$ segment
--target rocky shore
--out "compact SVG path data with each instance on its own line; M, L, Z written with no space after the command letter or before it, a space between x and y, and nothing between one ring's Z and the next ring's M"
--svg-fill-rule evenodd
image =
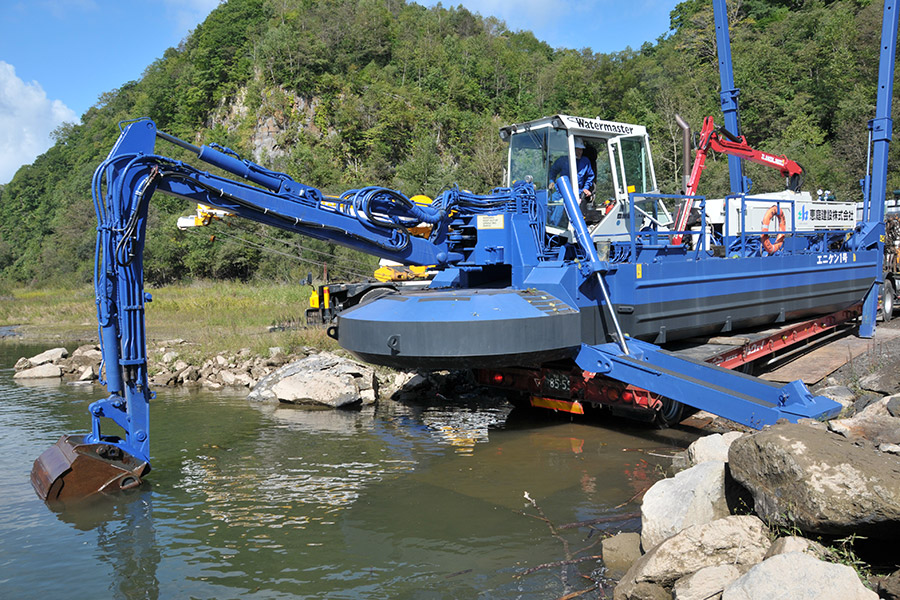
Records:
M391 395L401 388L410 389L426 382L423 378L412 373L380 371L334 354L305 347L301 353L286 353L279 347L268 348L268 357L256 356L247 348L233 354L217 354L198 365L189 363L190 345L182 340L172 340L157 345L150 354L149 367L151 387L201 387L214 390L226 387L244 387L250 390L248 398L255 401L316 405L333 408L374 404L381 394ZM20 357L15 366L14 379L58 379L66 383L90 383L98 380L102 371L100 346L87 343L70 352L61 346L30 357Z
M797 424L781 423L758 432L737 431L726 421L707 414L695 415L719 432L701 437L673 460L672 476L655 483L643 496L641 534L623 533L604 540L603 554L609 577L619 580L613 597L618 600L676 599L735 600L771 598L833 600L852 598L900 600L900 482L900 367L900 346L879 346L852 361L814 387L813 392L833 398L844 407L839 417L826 422L804 420Z
M641 534L620 534L604 541L604 562L626 569L614 591L615 600L698 599L738 600L772 598L859 599L900 598L900 552L895 543L900 531L900 455L879 451L874 442L854 435L846 436L819 426L783 423L752 434L737 432L709 435L694 442L676 461L677 474L654 484L643 497ZM871 405L883 407L893 400L891 396Z

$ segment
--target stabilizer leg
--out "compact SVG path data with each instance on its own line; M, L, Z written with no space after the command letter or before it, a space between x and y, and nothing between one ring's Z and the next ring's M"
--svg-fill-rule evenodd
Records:
M793 422L801 418L827 418L838 414L842 406L831 399L812 395L800 380L783 386L703 362L678 357L652 344L629 339L630 355L624 355L617 345L584 346L576 359L578 366L586 371L596 372L699 409L704 410L758 430L783 418Z

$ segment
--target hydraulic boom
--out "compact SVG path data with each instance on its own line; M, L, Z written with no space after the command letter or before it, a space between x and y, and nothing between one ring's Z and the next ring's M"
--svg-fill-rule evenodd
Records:
M45 500L66 500L138 486L149 468L149 404L153 394L148 387L144 306L152 297L144 291L142 262L148 206L153 193L159 191L263 223L319 239L332 241L405 264L443 265L462 260L464 254L455 250L461 245L450 238L451 213L476 213L533 198L533 190L525 184L484 197L451 190L430 206L418 205L399 192L376 187L351 190L338 197L327 197L319 190L240 158L227 148L193 145L158 130L153 122L146 119L128 123L107 159L96 170L93 181L93 197L98 220L95 287L105 383L110 395L90 405L91 431L87 436L64 436L35 462L31 478L37 493ZM154 153L155 139L161 139L194 153L199 160L246 179L249 183L238 182ZM427 239L411 236L408 228L424 222L432 225L431 236ZM124 430L124 437L102 432L101 425L110 421Z

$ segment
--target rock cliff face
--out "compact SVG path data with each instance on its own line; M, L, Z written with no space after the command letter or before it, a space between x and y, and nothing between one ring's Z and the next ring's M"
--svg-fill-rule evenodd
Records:
M251 126L250 141L252 155L251 159L258 164L269 164L272 160L288 155L288 150L283 144L285 135L294 135L303 132L319 138L323 133L316 124L315 115L321 103L317 97L305 98L290 90L277 87L263 90L261 94L261 108L255 111L255 121L248 103L248 88L243 87L229 104L220 104L210 117L210 126L221 126L231 132L243 127Z

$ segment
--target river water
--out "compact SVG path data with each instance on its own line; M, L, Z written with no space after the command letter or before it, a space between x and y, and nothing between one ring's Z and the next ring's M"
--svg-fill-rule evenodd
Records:
M622 421L584 424L514 412L503 401L472 397L414 403L382 402L377 407L354 412L316 411L249 404L245 392L160 389L151 409L152 471L139 491L85 507L54 512L37 498L28 479L33 460L63 434L88 431L87 405L104 394L101 386L14 382L12 366L18 357L34 355L47 347L5 342L0 347L0 589L4 598L268 598L554 598L592 587L602 576L602 565L595 559L541 568L545 564L600 555L599 539L612 532L639 529L635 496L660 477L671 453L695 437L675 430L660 431ZM592 525L563 527L571 523L600 520ZM579 597L597 598L602 588Z

